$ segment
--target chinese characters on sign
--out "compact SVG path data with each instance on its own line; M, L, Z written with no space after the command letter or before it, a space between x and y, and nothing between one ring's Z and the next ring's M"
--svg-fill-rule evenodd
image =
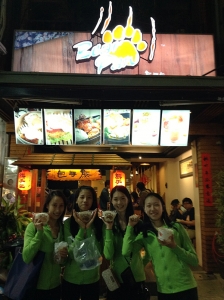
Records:
M203 184L204 202L204 206L213 206L212 189L211 170L211 165L210 154L204 154L206 153L202 154L202 176Z
M48 169L47 172L47 178L48 180L67 181L89 180L98 180L102 179L102 177L99 169L70 169L72 170L66 169Z
M115 171L117 172L113 173L113 187L118 185L122 185L125 186L125 173L121 171Z

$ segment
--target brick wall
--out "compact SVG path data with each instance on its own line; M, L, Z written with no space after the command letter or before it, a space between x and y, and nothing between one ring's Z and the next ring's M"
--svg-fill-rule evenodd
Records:
M204 206L203 190L202 173L202 161L201 157L204 152L210 154L211 160L212 186L214 187L215 184L214 177L219 170L224 166L224 149L223 140L220 136L216 136L212 137L210 136L208 137L201 137L197 139L197 154L198 164L199 186L199 196L200 208L201 224L202 246L202 255L203 269L207 272L213 272L217 271L216 263L213 258L212 249L212 241L214 234L216 230L216 210L214 206L210 207ZM221 142L221 144L218 143Z

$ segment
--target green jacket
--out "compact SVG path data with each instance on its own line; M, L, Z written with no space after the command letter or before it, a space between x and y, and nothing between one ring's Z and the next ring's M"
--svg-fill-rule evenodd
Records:
M74 243L69 243L69 241L68 237L72 236L71 235L70 228L70 222L71 218L68 218L64 223L64 235L65 239L69 244L69 250L68 248L69 256L65 264L64 276L63 276L66 281L75 284L79 285L84 284L89 284L97 282L100 278L100 266L90 270L80 270L80 269L77 263L74 259L73 252ZM78 233L75 237L75 240L81 241L88 237L90 237L93 232L94 234L94 230L92 226L86 230L82 228L79 229ZM102 246L101 243L96 240L95 241L95 242L101 254L102 250Z
M175 242L178 243L176 247L172 249L165 246L161 246L158 241L156 235L149 230L148 235L145 239L141 233L136 237L133 231L133 227L128 226L125 234L122 252L123 255L129 255L133 248L141 249L143 246L146 252L151 258L157 282L157 290L161 293L171 294L194 288L197 285L189 265L197 267L198 263L197 255L185 229L181 224L175 223L176 230L173 228Z
M27 227L25 232L24 241L24 245L22 255L25 263L30 263L33 259L39 250L45 252L45 257L41 269L37 285L37 289L47 290L55 288L60 285L61 266L55 263L53 259L54 257L54 246L55 242L63 240L62 237L62 228L60 228L60 232L59 237L57 240L52 237L51 228L47 225L43 226L43 231L39 230L37 231L33 223L30 223Z
M121 274L129 265L129 261L134 276L137 283L138 282L145 281L146 277L145 278L144 266L140 251L141 249L134 246L131 252L126 255L122 255L122 251L123 235L120 233L115 233L111 230L106 229L104 225L103 229L104 241L104 255L106 259L110 260L111 267L116 275L117 279L122 283Z

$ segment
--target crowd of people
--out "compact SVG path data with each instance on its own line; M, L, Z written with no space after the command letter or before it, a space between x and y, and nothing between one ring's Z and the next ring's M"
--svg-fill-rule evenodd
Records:
M108 209L116 211L115 217L108 220L100 213L95 190L90 186L82 186L77 189L69 203L70 217L63 221L67 206L66 196L61 191L53 191L48 194L43 211L48 213L49 219L46 225L37 217L27 227L24 238L23 258L26 263L30 263L39 250L45 251L45 256L37 284L36 289L28 292L24 300L54 300L98 300L100 296L100 285L101 271L100 264L94 265L95 256L85 265L85 269L81 268L74 254L74 250L78 242L85 244L87 240L91 240L100 255L110 263L110 268L119 283L119 288L113 291L107 290L106 300L150 300L150 294L145 287L145 272L144 267L148 262L152 263L156 279L159 300L197 300L197 286L189 266L196 266L198 262L196 253L190 238L184 226L188 226L189 230L194 230L194 212L191 199L184 198L181 206L177 198L171 202L172 212L168 215L163 198L158 194L146 189L142 184L137 184L137 193L133 192L130 194L127 188L123 186L115 186L109 192L109 182L105 181L105 189L100 196L100 204L104 205L101 209ZM62 259L61 264L55 262L53 258L55 254L55 243L66 241L68 246L61 248L58 254ZM171 232L168 239L161 240L159 234L161 228L165 230L170 228ZM86 220L81 217L81 212L88 212L91 211L91 216ZM142 214L135 214L136 207L140 207Z

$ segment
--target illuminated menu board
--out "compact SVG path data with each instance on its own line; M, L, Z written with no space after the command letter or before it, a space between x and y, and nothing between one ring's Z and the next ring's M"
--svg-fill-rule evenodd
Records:
M100 145L101 143L101 110L99 109L75 109L74 111L74 115L75 137L75 143L76 145L91 144Z
M112 144L110 145L116 144L129 145L130 143L130 118L131 110L129 109L104 109L103 114L103 143L106 144Z
M135 109L137 110L133 110L132 127L132 145L136 145L149 146L147 145L155 146L159 144L159 137L160 121L160 117L161 111L159 110L141 110Z
M190 111L188 110L163 110L162 113L161 126L161 130L160 145L163 146L187 146L188 142L189 125L190 119Z
M42 109L34 109L20 108L18 111L14 112L15 135L16 137L16 144L38 145L43 145L44 143L43 132L43 126Z
M45 140L47 145L69 145L73 144L73 135L72 114L72 110L50 109L44 109L45 127Z

